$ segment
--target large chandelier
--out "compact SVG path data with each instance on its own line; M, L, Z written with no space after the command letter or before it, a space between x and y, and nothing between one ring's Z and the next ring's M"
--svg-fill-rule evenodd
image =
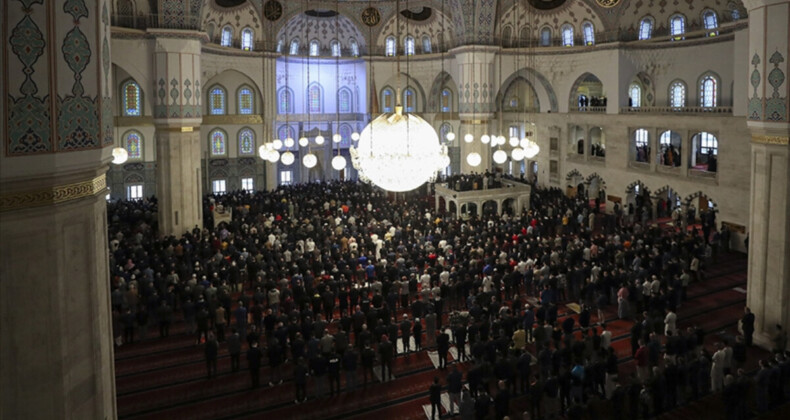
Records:
M388 191L401 192L413 190L426 182L433 180L438 170L445 167L447 153L440 145L437 133L432 126L416 114L402 112L402 107L397 106L394 113L384 113L375 119L362 130L357 148L350 147L353 167L358 170L361 179L372 183Z

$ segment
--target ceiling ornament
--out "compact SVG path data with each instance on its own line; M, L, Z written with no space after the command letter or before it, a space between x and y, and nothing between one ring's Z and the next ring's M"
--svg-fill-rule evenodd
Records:
M379 11L374 7L368 7L362 12L361 17L362 22L366 24L367 26L371 27L375 26L379 24L381 20L381 15Z
M596 0L596 3L600 6L606 8L610 8L615 6L619 4L621 0Z
M265 18L270 21L276 21L281 17L283 13L283 9L281 4L276 0L269 0L264 4L264 8L263 10Z

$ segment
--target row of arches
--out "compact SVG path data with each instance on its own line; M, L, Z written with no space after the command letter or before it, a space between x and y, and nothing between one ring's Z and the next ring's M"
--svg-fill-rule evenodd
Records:
M696 94L697 106L704 108L712 108L720 106L721 99L721 79L719 75L711 71L707 71L698 76ZM654 100L655 100L652 83L646 75L640 73L630 84L628 90L628 106L632 108L636 108L655 105ZM667 89L667 106L674 108L681 108L689 106L689 97L688 86L684 80L680 79L675 79L668 84Z
M684 157L684 139L680 132L669 130L660 130L644 128L637 128L631 132L630 153L631 160L635 162L649 164L653 158L653 150L656 150L655 159L657 164L668 167L680 167L685 158L688 168L713 173L717 172L719 153L719 146L718 137L713 133L702 131L693 132L690 136L689 154ZM657 132L658 144L653 143Z

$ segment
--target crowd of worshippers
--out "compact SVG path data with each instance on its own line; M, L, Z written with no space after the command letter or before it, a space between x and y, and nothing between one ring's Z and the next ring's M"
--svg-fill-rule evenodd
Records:
M607 98L605 97L593 96L588 98L588 97L584 95L580 95L579 100L579 106L580 110L589 107L603 107L607 106Z
M239 371L244 350L252 387L259 387L262 362L267 362L270 386L294 380L297 404L310 397L333 396L341 391L341 375L347 391L373 382L375 365L381 382L391 379L394 358L427 348L437 349L440 369L446 369L451 342L457 348L457 362L470 364L465 376L456 370L433 384L445 389L464 418L474 418L492 407L500 418L511 396L527 394L532 418L550 418L592 409L607 400L621 419L656 414L713 391L732 392L733 384L753 386L751 378L743 374L746 340L742 337L712 355L703 348L704 330L678 328L676 311L684 301L689 283L705 280L705 248L709 241L695 230L669 232L632 225L617 225L607 234L594 225L588 200L566 197L560 189L533 189L530 208L519 214L457 220L450 214L432 212L433 197L414 194L401 201L389 201L384 193L360 182L329 182L280 187L272 192L237 192L205 198L206 228L160 239L155 230L156 200L108 203L113 324L117 346L147 337L149 327L159 328L159 337L167 337L176 312L184 319L186 331L205 351L208 377L215 377L220 342L226 342L233 372ZM618 382L618 361L604 315L607 308L616 308L617 318L632 321L631 348L638 369L628 382ZM787 360L779 352L775 360L765 362L771 387L789 380ZM213 204L233 208L232 221L213 227L210 215ZM569 302L580 302L578 321L559 309ZM777 391L759 407L767 409L785 396ZM285 379L283 365L292 365L293 376Z
M502 186L501 180L503 175L499 172L493 173L487 170L483 173L459 174L449 176L445 179L450 189L461 192L466 191L491 189L503 187Z

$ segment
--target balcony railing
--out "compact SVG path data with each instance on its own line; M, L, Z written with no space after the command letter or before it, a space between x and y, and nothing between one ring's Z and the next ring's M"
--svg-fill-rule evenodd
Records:
M605 113L607 108L606 106L588 106L580 107L576 106L578 107L572 107L569 112L578 112L599 113Z
M717 107L682 107L660 106L650 106L648 107L621 107L619 112L624 114L629 113L667 114L710 114L726 116L732 116L732 107L727 107L723 106Z
M146 14L144 15L113 15L111 21L112 26L116 26L128 28L145 30L146 29L167 29L190 30L201 30L201 21L199 16L174 16L154 14Z

